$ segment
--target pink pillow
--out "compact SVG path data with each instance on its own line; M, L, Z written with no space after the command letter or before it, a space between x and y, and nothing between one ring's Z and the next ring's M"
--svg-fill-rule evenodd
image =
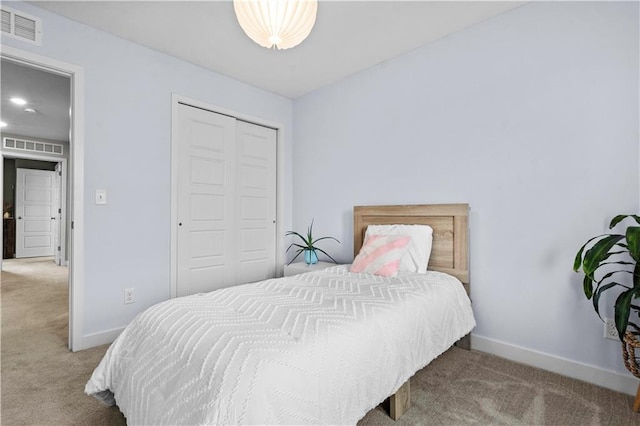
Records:
M409 236L370 235L366 238L362 247L354 260L349 272L363 272L388 277L393 277L397 275L401 259L408 247L410 240Z

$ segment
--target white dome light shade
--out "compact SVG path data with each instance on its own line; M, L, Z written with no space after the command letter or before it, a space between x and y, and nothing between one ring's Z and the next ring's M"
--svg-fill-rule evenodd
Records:
M298 45L309 35L315 23L317 11L317 0L234 0L234 9L239 23L244 32L256 43L266 48L288 49Z

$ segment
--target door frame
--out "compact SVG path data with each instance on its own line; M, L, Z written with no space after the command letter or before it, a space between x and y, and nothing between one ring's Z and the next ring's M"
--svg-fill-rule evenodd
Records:
M51 163L60 164L61 168L61 175L59 193L59 207L62 211L59 225L60 250L61 254L66 253L66 245L67 225L66 221L67 213L66 214L67 207L66 203L67 191L67 183L66 179L67 175L67 159L63 158L58 159L41 155L26 153L2 152L2 160L6 158L11 159L24 159L41 161ZM3 160L0 166L0 174L4 177L3 173L4 161ZM68 258L63 257L65 265L68 264ZM17 230L16 232L16 240L17 238Z
M284 232L283 228L284 208L284 149L283 145L285 128L284 124L275 122L248 114L236 111L185 96L173 93L171 100L171 169L170 198L171 202L170 221L170 298L177 298L177 266L178 204L177 200L178 190L178 120L178 104L183 104L236 118L237 119L276 130L276 248L276 275L281 277L284 263Z
M70 198L71 236L68 254L69 264L69 338L68 345L70 350L74 352L85 348L83 342L84 308L84 192L84 85L84 67L8 46L2 45L1 58L13 62L70 78L71 98L70 114L69 157L69 189L68 194ZM15 155L0 149L2 158L7 155ZM0 173L0 184L4 176ZM3 166L0 161L0 172Z
M59 205L59 209L56 215L56 219L58 222L58 248L54 250L54 261L59 266L68 266L68 260L66 254L66 213L67 207L66 202L66 198L63 199L63 190L65 196L67 183L66 178L66 171L61 162L57 162L54 170L56 177L58 189Z

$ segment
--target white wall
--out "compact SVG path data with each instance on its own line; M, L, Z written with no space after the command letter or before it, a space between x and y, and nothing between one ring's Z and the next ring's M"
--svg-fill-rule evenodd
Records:
M326 245L330 253L346 263L352 260L352 209L353 205L468 202L471 206L471 270L472 296L478 325L473 337L512 347L627 375L621 360L619 343L602 339L603 328L589 301L582 295L580 276L572 272L573 257L584 240L603 231L612 215L639 211L638 143L639 116L638 105L638 3L604 2L535 2L472 27L294 101L293 170L294 228L300 232L314 218L319 235L336 235L343 243L338 247Z
M10 3L11 7L43 19L43 46L35 46L8 38L1 39L3 44L84 67L85 77L85 260L85 306L83 335L87 337L124 326L142 309L170 297L169 257L170 219L170 164L171 94L175 93L284 125L285 134L284 145L284 228L291 227L291 157L290 144L292 108L291 101L160 53L112 36L25 3ZM99 206L94 203L96 189L107 189L108 205ZM136 304L123 305L124 288L135 287Z

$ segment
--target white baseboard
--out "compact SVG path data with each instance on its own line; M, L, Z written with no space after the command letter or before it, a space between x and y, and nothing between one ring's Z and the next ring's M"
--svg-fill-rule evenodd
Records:
M112 343L120 334L124 329L124 327L120 327L118 328L112 329L97 333L95 333L83 336L82 341L82 345L81 350L88 349L94 347Z
M492 354L511 360L580 380L620 392L635 396L638 386L638 379L631 375L627 376L613 371L603 369L571 360L513 345L480 336L472 335L471 342L472 349Z

